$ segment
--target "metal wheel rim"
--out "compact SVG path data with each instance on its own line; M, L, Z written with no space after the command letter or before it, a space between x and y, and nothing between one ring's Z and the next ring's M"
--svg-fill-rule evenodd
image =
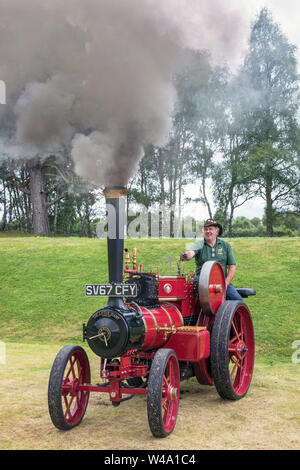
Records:
M199 279L198 284L198 291L199 299L203 313L215 315L217 312L220 306L224 301L226 296L225 287L225 278L223 270L221 266L218 262L214 261L209 261L204 263L201 270ZM222 287L222 292L216 294L210 293L209 286L215 284L220 284Z
M236 310L232 319L228 342L228 369L232 387L237 395L242 396L246 393L251 381L253 371L254 357L254 335L251 317L246 306L241 305Z
M82 385L90 382L89 366L84 352L79 350L73 352L68 359L63 375L61 390L61 402L63 415L66 422L71 426L75 426L82 418L86 409L89 397L89 392L78 390L78 385Z
M170 356L166 365L164 371L162 379L161 402L161 410L162 422L166 432L171 432L175 424L177 416L179 404L179 396L180 382L179 371L176 358L175 356Z

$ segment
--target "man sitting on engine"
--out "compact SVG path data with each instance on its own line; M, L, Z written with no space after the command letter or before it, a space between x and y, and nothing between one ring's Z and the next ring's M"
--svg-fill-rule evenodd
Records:
M204 239L196 242L190 247L190 249L181 255L181 260L190 260L195 257L196 267L196 275L199 276L203 264L208 261L217 261L223 268L225 274L226 296L226 300L242 300L240 295L231 283L236 271L236 263L232 249L229 243L219 238L222 234L223 229L221 224L212 219L208 219L204 225Z

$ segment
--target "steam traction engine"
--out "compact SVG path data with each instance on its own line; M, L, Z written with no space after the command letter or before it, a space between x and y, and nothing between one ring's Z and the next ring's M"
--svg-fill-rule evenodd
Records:
M103 380L100 384L91 385L89 361L84 349L79 346L66 346L61 349L53 364L49 381L48 393L49 411L53 423L58 429L69 430L80 423L86 411L90 392L108 393L112 404L116 406L135 395L147 395L147 410L150 429L155 437L165 437L173 431L178 413L181 381L196 375L199 384L214 385L222 399L237 400L245 396L251 381L254 359L254 334L250 312L243 301L225 301L225 280L222 268L217 262L208 262L203 265L199 279L196 283L192 274L187 276L179 271L177 275L163 276L153 272L143 272L143 266L136 264L136 251L133 252L133 265L130 270L130 253L125 249L125 273L127 278L123 280L124 224L123 224L125 188L115 187L105 189L108 217L108 239L109 285L134 287L135 297L110 296L106 307L94 313L83 328L83 335L93 352L100 357L100 375ZM256 294L252 289L239 289L243 297Z

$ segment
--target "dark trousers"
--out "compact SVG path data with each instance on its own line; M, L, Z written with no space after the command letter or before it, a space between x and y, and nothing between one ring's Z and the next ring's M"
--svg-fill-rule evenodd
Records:
M242 298L235 288L232 284L229 284L226 291L226 300L238 300L242 301Z

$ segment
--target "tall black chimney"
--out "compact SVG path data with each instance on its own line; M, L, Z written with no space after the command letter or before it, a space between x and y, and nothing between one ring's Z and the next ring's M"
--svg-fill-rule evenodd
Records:
M122 296L116 297L110 296L107 304L104 308L97 311L91 316L84 330L83 334L92 350L100 357L110 359L120 356L130 349L141 348L145 334L145 325L139 307L136 309L125 305ZM125 215L125 199L127 195L127 191L125 187L115 186L105 188L104 193L106 200L108 231L107 243L108 253L109 283L114 284L122 283L123 279L123 261L124 239Z
M123 262L124 240L125 212L125 199L127 195L127 188L120 186L112 186L104 189L104 193L106 201L106 205L108 226L107 244L108 252L109 283L122 283L123 277ZM116 307L126 309L122 297L109 297L108 306Z

